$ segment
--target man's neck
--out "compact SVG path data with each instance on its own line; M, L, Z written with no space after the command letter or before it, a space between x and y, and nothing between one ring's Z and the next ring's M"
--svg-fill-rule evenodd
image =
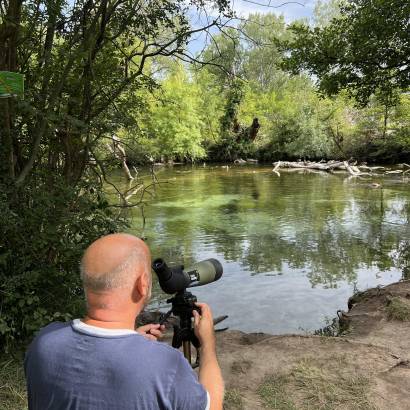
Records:
M107 318L102 319L91 314L88 314L84 319L83 317L82 322L92 326L104 328L109 329L126 329L135 330L135 319L128 319L110 320Z

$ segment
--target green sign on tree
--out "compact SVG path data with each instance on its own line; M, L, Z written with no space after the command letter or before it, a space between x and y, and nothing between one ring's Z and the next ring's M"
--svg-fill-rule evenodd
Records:
M24 76L20 73L4 71L0 71L0 98L10 97L15 96L24 96Z

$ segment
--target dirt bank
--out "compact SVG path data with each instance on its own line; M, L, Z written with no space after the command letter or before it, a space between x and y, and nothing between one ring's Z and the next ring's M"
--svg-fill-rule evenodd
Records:
M345 335L338 337L288 335L276 336L261 334L245 334L236 330L218 334L218 354L226 383L227 392L225 409L257 409L268 408L284 410L305 409L341 409L345 410L374 409L404 410L410 407L410 281L404 281L379 289L372 289L355 296L349 300L349 311L341 315L341 322Z

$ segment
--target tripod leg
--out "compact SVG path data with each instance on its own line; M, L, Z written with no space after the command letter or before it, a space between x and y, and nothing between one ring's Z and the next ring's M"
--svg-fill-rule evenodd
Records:
M189 340L184 340L183 343L183 350L185 358L187 359L190 364L191 364L191 344Z
M199 366L200 362L200 352L199 348L196 347L196 360L194 364L192 366L193 368L197 368Z

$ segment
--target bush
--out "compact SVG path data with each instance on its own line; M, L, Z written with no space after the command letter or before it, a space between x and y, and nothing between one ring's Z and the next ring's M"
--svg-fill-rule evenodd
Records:
M83 298L78 269L79 261L86 246L100 236L117 230L124 226L124 221L114 217L102 193L87 183L81 183L77 188L70 188L57 180L52 188L38 181L25 186L23 191L3 184L0 188L2 193L0 197L0 214L2 219L0 229L0 343L6 350L16 343L27 341L39 328L54 320L66 320L83 313Z

